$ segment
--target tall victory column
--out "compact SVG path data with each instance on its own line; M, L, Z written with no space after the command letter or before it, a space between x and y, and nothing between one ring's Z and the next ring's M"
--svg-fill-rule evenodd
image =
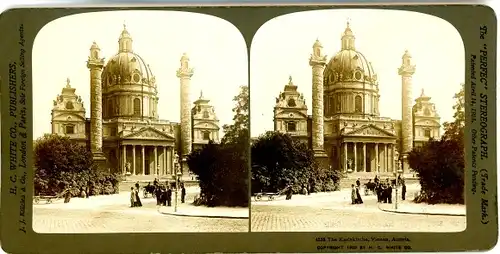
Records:
M105 165L107 160L103 153L102 146L103 135L102 128L102 87L101 76L104 65L104 58L100 58L100 49L94 41L90 49L90 55L87 62L87 67L90 71L90 106L91 110L90 119L90 146L94 159L100 167Z
M411 60L411 56L407 49L402 57L402 64L397 73L402 76L402 124L401 128L402 132L401 137L402 142L401 145L401 160L403 165L402 172L408 172L409 166L407 159L408 153L412 150L413 146L413 130L412 107L412 76L415 72L415 65L412 65Z
M188 172L187 160L187 155L191 154L192 144L191 120L192 116L191 114L190 89L190 80L194 73L192 68L189 67L189 58L185 52L180 60L181 66L177 71L176 75L180 80L181 107L180 131L181 135L180 141L181 145L181 152L180 157L182 161L182 173L184 174Z
M312 149L317 160L325 163L328 161L328 157L324 149L324 110L323 106L324 96L323 77L323 73L327 60L327 56L322 54L322 46L318 39L313 46L313 52L310 58L309 63L312 68Z

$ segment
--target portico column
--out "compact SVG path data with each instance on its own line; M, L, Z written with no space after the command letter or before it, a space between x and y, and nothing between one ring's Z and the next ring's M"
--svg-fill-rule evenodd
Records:
M357 147L356 149L357 143L355 142L353 143L354 145L353 149L354 153L354 172L357 172Z
M126 158L126 145L122 145L122 149L123 149L122 153L123 157L123 173L125 176L126 172L126 167L127 163Z
M348 168L347 169L348 164L347 166L348 157L347 142L344 142L343 146L344 144L344 171L347 172Z
M366 154L366 143L363 143L363 172L366 172L366 159L367 161Z
M395 173L397 173L397 170L395 164L395 158L394 160L395 154L395 145L393 144L391 144L391 162L392 168Z
M158 172L157 173L158 168L156 167L158 167L157 158L158 160L157 150L157 146L154 146L154 174L155 176Z
M167 174L171 174L172 162L171 163L172 159L172 151L171 147L168 147L167 160Z
M136 145L133 145L132 155L133 157L133 175L136 175Z
M167 150L166 146L163 146L163 160L162 175L166 175L167 167Z
M142 173L140 174L144 174L145 172L145 146L143 145L141 145L142 161Z
M387 144L384 144L384 168L385 166L384 172L389 172L388 169L387 156L388 158L387 153Z
M375 143L375 160L376 172L379 173L379 158L378 143Z

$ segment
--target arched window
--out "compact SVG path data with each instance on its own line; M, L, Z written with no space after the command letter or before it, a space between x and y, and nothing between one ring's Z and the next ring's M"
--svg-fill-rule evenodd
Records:
M355 98L355 113L361 113L362 111L362 99L360 95L357 95Z
M133 107L134 111L133 115L136 116L142 115L141 114L141 102L139 98L135 98L133 102Z
M74 109L73 103L70 101L69 100L66 104L66 109L70 109L68 110Z
M207 111L203 111L203 118L209 118L209 112Z
M291 107L295 107L296 105L296 103L294 99L292 98L291 97L288 101L288 106Z
M296 131L296 123L294 122L288 122L287 125L287 131L292 132Z
M65 133L68 134L74 134L74 125L66 125L65 128Z

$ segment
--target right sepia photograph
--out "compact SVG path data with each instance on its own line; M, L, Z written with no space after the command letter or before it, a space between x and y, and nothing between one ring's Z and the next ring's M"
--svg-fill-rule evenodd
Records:
M251 180L251 232L274 231L287 232L312 231L458 232L466 229L464 139L465 113L464 85L465 77L465 56L463 41L458 31L448 22L435 16L409 11L357 9L343 9L300 12L277 17L267 22L258 30L251 44L250 62Z

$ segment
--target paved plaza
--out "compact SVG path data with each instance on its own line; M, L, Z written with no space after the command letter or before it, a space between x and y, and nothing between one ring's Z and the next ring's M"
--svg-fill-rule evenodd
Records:
M400 214L383 211L379 208L375 195L362 196L364 203L360 205L351 205L350 190L343 190L338 192L328 193L316 193L309 196L299 195L294 195L291 200L284 200L283 196L273 201L266 201L265 197L262 201L252 202L251 221L251 230L255 232L260 231L358 231L429 232L456 232L466 230L466 216L427 215L423 214ZM412 203L407 200L399 203L401 208ZM416 188L409 186L410 191ZM409 195L409 200L413 197Z
M130 208L129 197L129 193L126 192L115 195L91 197L91 200L77 198L73 198L70 203L64 204L60 199L52 204L44 204L41 201L39 205L34 205L34 213L33 228L36 232L43 233L101 233L124 232L248 232L248 219L194 217L170 215L159 213L156 204L156 199L150 198L142 198L143 207L134 208ZM187 188L187 194L186 201L191 202L197 193ZM189 204L180 204L180 207L184 207L189 206Z

